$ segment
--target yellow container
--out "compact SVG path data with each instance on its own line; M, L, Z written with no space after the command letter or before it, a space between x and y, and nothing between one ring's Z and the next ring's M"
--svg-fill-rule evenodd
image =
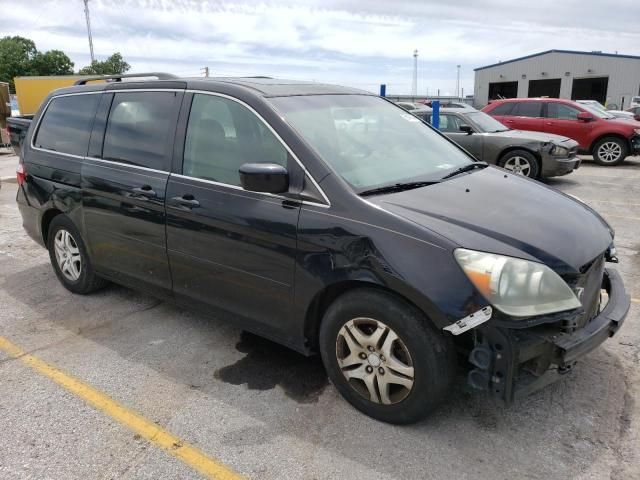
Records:
M36 113L42 102L50 92L56 89L71 86L78 80L88 76L70 75L68 76L36 76L18 77L14 78L17 99L20 112L21 115L27 115Z

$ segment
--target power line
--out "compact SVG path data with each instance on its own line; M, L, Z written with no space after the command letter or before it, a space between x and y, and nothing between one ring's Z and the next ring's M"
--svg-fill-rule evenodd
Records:
M84 4L85 6L84 10L85 14L87 27L88 37L90 51L91 63L93 64L95 61L91 30L90 19L89 9L88 4L88 0L84 0Z

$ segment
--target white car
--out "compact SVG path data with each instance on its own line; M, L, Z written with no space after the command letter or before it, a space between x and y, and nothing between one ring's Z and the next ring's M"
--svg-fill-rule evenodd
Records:
M634 120L634 115L633 113L621 110L612 110L606 109L606 107L597 101L593 100L576 100L577 103L581 104L588 105L600 111L613 116L619 119L625 119ZM639 98L638 96L634 98Z
M640 107L640 96L633 96L631 100L630 108L636 107Z

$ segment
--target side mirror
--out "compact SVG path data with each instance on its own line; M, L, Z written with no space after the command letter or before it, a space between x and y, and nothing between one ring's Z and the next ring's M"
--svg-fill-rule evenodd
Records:
M590 113L586 112L579 112L577 115L577 119L581 121L588 122L593 120L593 116Z
M463 124L459 126L459 130L463 132L467 133L467 135L471 135L473 132L473 130L471 126L466 124Z
M250 191L276 194L288 191L289 185L289 177L286 168L278 164L268 163L245 163L239 169L239 173L242 187L246 190Z

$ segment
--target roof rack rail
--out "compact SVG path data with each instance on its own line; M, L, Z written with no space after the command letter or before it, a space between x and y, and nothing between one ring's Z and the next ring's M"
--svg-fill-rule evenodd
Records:
M110 75L96 76L77 80L73 85L85 85L87 82L103 80L110 80L116 82L121 82L123 78L135 78L154 77L160 80L168 80L180 78L177 76L169 73L157 72L149 72L147 73L123 74Z

